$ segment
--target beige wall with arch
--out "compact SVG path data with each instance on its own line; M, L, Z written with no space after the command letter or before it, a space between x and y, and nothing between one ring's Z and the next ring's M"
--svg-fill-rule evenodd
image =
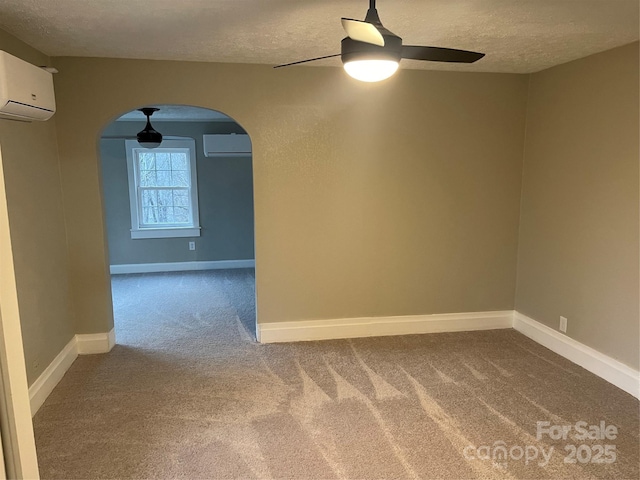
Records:
M83 58L55 58L58 113L48 122L30 124L0 121L0 132L28 379L31 384L74 334L109 332L113 323L98 141L103 128L123 113L147 104L186 104L216 109L232 117L249 132L253 145L257 310L259 323L320 319L516 309L556 329L558 315L569 316L569 336L637 369L638 363L638 43L529 75L492 74L402 70L392 81L376 85L357 83L336 68L294 68L273 71L269 66ZM35 64L49 63L48 58L0 30L0 47Z
M110 330L112 319L97 143L101 130L118 115L142 105L160 103L193 105L216 109L234 118L249 132L253 143L256 253L257 310L259 323L313 319L513 309L527 76L438 72L404 70L390 83L367 85L351 80L336 68L296 68L276 70L266 66L83 58L55 58L59 110L56 116L78 334Z

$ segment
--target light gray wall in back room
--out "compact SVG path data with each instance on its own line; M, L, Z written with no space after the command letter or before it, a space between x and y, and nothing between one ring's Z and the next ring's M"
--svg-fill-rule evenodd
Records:
M230 122L157 122L153 126L165 136L182 136L194 138L196 143L200 224L202 229L200 237L192 238L148 239L131 239L130 231L131 225L125 143L124 138L103 138L100 143L103 187L110 261L111 265L129 264L254 259L253 185L251 157L217 158L205 157L203 153L202 134L229 133L245 133L238 124ZM103 137L132 137L144 127L144 122L113 122L103 133ZM190 240L196 240L196 250L190 252L187 245Z

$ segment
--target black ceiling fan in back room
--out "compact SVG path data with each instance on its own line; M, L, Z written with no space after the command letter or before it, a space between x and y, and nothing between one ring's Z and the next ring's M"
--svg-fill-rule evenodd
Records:
M470 51L437 47L425 46L402 45L402 38L396 35L384 27L380 21L374 0L370 0L369 7L364 21L342 18L342 25L348 36L341 41L341 53L279 65L273 68L286 67L328 58L340 56L346 71L352 77L365 82L374 82L383 80L393 75L397 71L401 58L416 60L461 63L472 63L482 58L485 54Z

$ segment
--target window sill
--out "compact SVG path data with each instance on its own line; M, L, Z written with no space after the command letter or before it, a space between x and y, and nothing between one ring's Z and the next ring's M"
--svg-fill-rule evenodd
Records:
M131 230L131 239L173 238L194 237L200 237L200 227L187 227L185 228L160 228Z

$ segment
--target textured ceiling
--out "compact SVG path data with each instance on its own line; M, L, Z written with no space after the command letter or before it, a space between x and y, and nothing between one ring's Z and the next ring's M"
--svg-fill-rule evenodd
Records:
M340 41L344 36L339 17L363 18L369 3L365 0L0 0L0 27L50 56L83 56L277 64L340 52ZM412 68L529 73L638 40L639 0L378 0L378 10L385 26L403 38L404 43L467 49L486 53L486 57L473 65L454 65L403 60L401 68ZM340 65L339 59L324 60L318 65Z

